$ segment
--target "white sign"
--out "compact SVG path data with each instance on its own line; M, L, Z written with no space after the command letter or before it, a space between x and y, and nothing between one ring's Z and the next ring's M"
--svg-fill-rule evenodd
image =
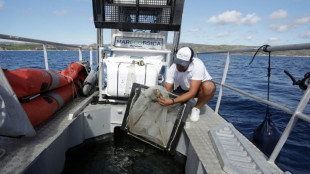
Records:
M131 37L126 38L120 37L116 37L114 46L115 45L116 47L129 48L140 48L155 49L159 50L162 49L162 39L155 39L137 38L129 38Z

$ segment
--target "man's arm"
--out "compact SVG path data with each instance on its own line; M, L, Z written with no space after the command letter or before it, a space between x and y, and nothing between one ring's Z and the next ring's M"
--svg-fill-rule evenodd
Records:
M197 93L201 83L201 80L191 80L190 85L190 89L189 91L174 99L174 103L178 103L185 102L191 99L192 98L194 98ZM160 105L167 106L173 104L173 100L168 98L160 97L158 101ZM168 92L172 92L173 86L173 84L167 83L165 83L165 87Z
M174 85L170 83L165 82L167 83L165 83L165 88L168 92L172 92L172 91Z

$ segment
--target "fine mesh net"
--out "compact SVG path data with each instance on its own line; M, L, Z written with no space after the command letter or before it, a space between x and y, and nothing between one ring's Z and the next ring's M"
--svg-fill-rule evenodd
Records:
M112 3L108 1L105 1L104 9L106 21L115 22L119 22L140 23L150 23L165 24L169 24L171 16L171 5L165 0L142 0L138 1L134 0L116 0ZM136 8L139 7L138 9Z
M157 101L158 96L169 97L168 93L163 86L155 86L147 89L142 89L141 93L136 92L132 100L131 106L127 120L127 126L130 132L144 138L161 146L166 148L174 128L176 122L180 115L182 115L184 109L184 105L180 104L175 104L167 107L161 106ZM174 96L170 96L170 98L174 98Z
M184 0L93 0L94 23L96 28L112 28L121 30L130 31L136 29L157 31L155 30L174 31L179 31L180 29L184 3Z

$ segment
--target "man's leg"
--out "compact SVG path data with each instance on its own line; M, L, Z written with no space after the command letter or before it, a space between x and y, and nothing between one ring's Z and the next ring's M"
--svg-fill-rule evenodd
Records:
M204 105L210 101L214 96L216 90L216 86L215 86L214 82L210 81L207 81L203 82L200 86L198 96L198 100L195 106L195 107L199 109Z

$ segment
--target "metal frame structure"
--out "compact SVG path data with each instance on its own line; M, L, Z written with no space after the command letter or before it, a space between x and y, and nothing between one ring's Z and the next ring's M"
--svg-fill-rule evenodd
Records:
M115 29L128 30L137 29L148 30L173 31L174 34L173 39L173 50L172 54L176 54L179 44L180 37L181 31L181 24L184 4L185 0L169 0L165 1L163 0L159 1L155 0L142 1L136 0L119 0L115 1L103 0L92 0L93 8L93 14L95 27L97 28L97 50L99 51L102 46L103 48L103 29ZM122 16L119 10L123 8L130 8L135 9L134 15L136 16L135 21L130 20L130 21L123 20ZM150 20L154 15L161 12L166 10L170 11L162 14L163 16L169 17L170 22L165 21L154 21ZM102 53L97 53L97 60L98 66L101 58L99 55ZM171 63L169 59L168 65L169 67ZM169 9L172 11L167 10Z
M149 29L156 30L175 31L179 31L181 27L182 15L183 14L184 0L123 0L92 0L93 5L93 9L94 23L96 28L106 28L128 30L136 29L149 30Z
M81 62L82 58L82 46L66 44L41 40L33 39L21 37L9 35L0 34L0 39L12 40L19 41L35 43L39 44L43 44L43 48L45 64L45 69L48 70L49 70L48 60L47 49L46 45L62 46L72 48L78 48L79 50L79 59ZM91 59L92 61L92 56Z
M147 1L131 0L107 1L109 0L93 0L93 9L94 23L97 30L97 62L99 74L99 101L122 102L121 98L117 99L106 99L106 94L103 90L102 69L106 53L103 44L103 29L111 29L111 43L109 52L128 52L151 53L165 54L166 56L165 60L163 63L164 68L169 67L173 61L173 57L170 53L175 54L178 48L179 42L184 0L159 1L151 0ZM115 47L114 43L117 36L133 38L159 38L163 39L163 47L161 50L151 49L147 49L123 48ZM168 31L172 31L174 33L173 40L173 52L167 50L167 46L166 46ZM139 30L150 30L149 34L136 32ZM159 20L162 18L167 19L165 18L169 17L170 22L166 22ZM127 14L128 19L134 16L136 20L124 20ZM154 16L157 20L153 21ZM136 9L133 12L132 9Z
M241 90L234 88L225 84L226 79L231 57L231 53L239 53L250 52L263 51L258 48L253 48L251 49L246 49L224 50L219 51L201 52L197 53L197 57L200 54L219 54L226 53L227 55L225 66L221 82L214 82L220 86L220 88L217 102L215 112L218 113L222 97L223 87L225 87L241 94L249 97L283 111L287 113L292 115L287 125L271 155L268 160L269 162L273 163L279 154L281 150L297 121L300 119L310 123L310 116L304 114L303 111L310 99L310 88L308 87L304 95L300 101L294 112L289 109L276 103L274 103L256 96L250 94ZM310 49L310 43L303 44L284 45L276 46L270 46L266 47L264 51L269 52L276 51L300 50L305 49Z

